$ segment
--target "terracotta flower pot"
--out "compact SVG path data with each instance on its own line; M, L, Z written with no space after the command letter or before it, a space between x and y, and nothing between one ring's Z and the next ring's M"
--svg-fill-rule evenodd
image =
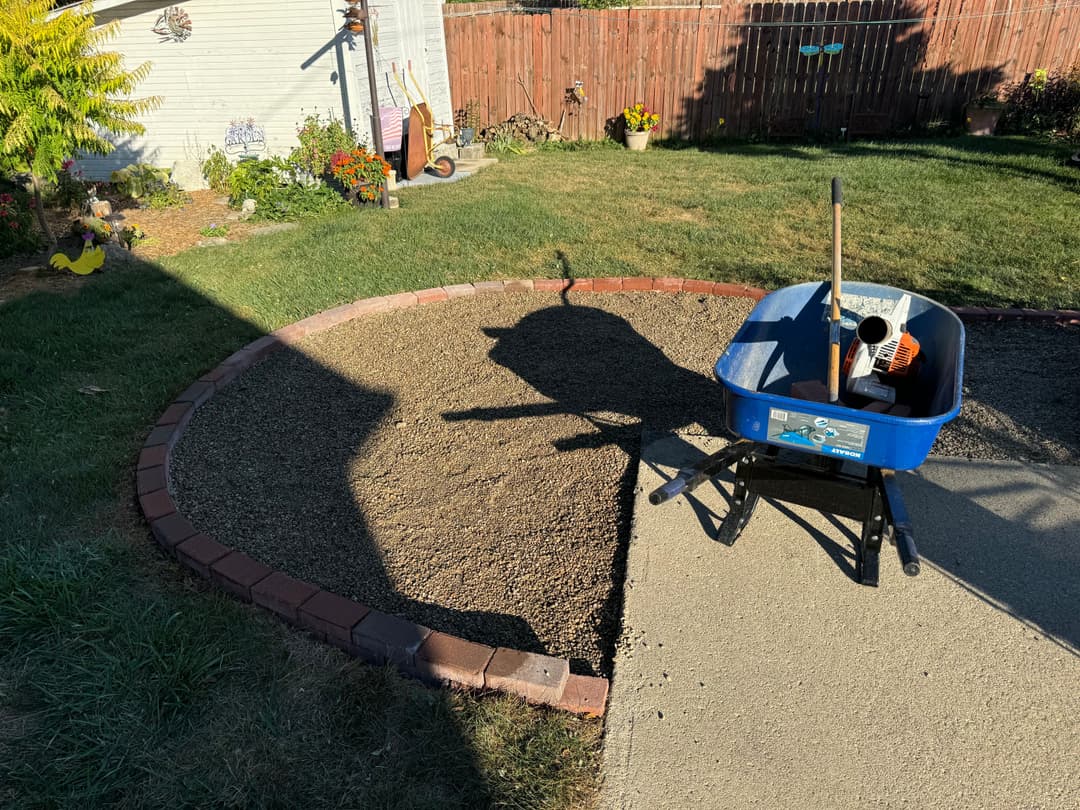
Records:
M649 137L649 131L627 131L625 134L626 144L627 148L632 151L645 151Z

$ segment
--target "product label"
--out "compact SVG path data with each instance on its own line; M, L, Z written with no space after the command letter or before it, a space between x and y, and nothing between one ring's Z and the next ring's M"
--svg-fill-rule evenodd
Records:
M869 432L869 426L800 412L770 408L767 441L792 446L804 450L855 460L863 459Z

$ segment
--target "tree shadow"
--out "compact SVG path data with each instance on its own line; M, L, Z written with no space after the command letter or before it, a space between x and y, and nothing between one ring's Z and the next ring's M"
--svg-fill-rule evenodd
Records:
M197 527L274 568L380 610L472 641L542 653L548 652L527 621L517 615L488 611L461 610L403 595L386 569L384 553L394 553L394 545L414 542L403 526L389 529L391 542L379 543L356 499L354 462L366 453L376 430L395 430L386 418L396 404L392 393L365 387L330 370L301 352L287 347L245 373L201 408L173 453L172 473L178 507ZM455 578L455 557L439 554L427 560L426 578ZM381 479L361 482L365 490L385 490L384 498L395 498L391 476L377 472ZM470 587L458 570L456 588Z
M1030 480L1018 487L1005 466L954 459L937 459L932 466L899 476L915 525L920 554L957 584L1020 621L1038 629L1072 653L1080 656L1080 572L1080 545L1077 541L1076 522L1080 517L1080 498L1076 494L1077 477L1066 468L1036 467L1027 469Z
M956 72L946 64L935 68L926 63L933 27L918 21L927 11L913 2L892 6L856 1L850 2L782 3L748 4L738 41L719 52L692 95L683 96L675 129L696 141L719 137L824 138L879 136L894 132L923 130L939 120L959 123L963 104L1002 85L1005 65L988 64L972 71ZM827 44L843 48L831 55L823 49Z
M260 330L152 263L128 257L83 280L67 293L35 292L0 304L0 453L9 460L42 452L58 455L45 474L41 462L4 466L0 524L22 526L16 547L0 541L0 567L8 554L41 554L40 576L68 577L63 557L48 550L72 537L107 557L109 551L92 547L115 535L137 536L133 564L156 570L158 557L148 530L115 503L114 491L135 502L134 460L141 442L172 398L234 350L261 335ZM430 622L437 630L450 612L397 598L347 483L347 466L392 402L386 393L357 386L292 349L284 349L285 361L304 370L305 388L281 391L268 412L248 411L240 424L225 426L235 433L224 456L205 458L205 466L188 473L208 476L227 512L201 523L205 505L178 500L196 526L226 545L237 545L237 535L262 530L287 530L301 561L323 555L343 564L364 560L367 594L384 593L374 606ZM435 739L418 739L383 751L378 769L406 770L418 750L428 749L424 778L433 782L410 795L442 795L433 806L480 807L495 801L448 692L433 691L429 711L446 719ZM142 715L165 752L184 738L177 724L200 724L221 699L250 701L253 693L235 682L282 671L275 662L245 663L239 648L214 650L232 662L218 685L178 690L171 698L178 708L166 722L132 696L132 711ZM86 734L71 731L61 745L76 765L53 764L58 780L73 779L69 768L97 768L100 788L118 795L147 786L149 770L120 737L94 739L91 751L79 742ZM311 727L278 729L304 746L337 745L369 751L370 729L359 724L325 725L325 719L311 718ZM336 488L329 495L304 478L305 465L330 465ZM253 791L243 775L200 774L200 785ZM109 587L126 588L135 574L121 570L96 584L93 599L110 602ZM113 708L78 701L88 728L107 727ZM144 598L147 604L183 604L164 587L158 592L116 595L117 605ZM507 625L519 636L530 632L517 617L476 613L477 624ZM260 372L255 368L217 396L243 399ZM182 764L207 763L216 741L187 751ZM131 627L124 631L153 645L168 629ZM323 432L333 437L330 455L317 455L308 440ZM112 662L110 673L138 680L155 677L154 672L124 673L124 662ZM252 704L250 714L274 723L269 704ZM352 794L381 789L378 776L371 783L349 785ZM67 437L36 445L45 426ZM71 655L96 657L98 644L83 640L87 648ZM361 700L354 710L376 715L386 707L365 707ZM17 756L22 741L12 738L4 751ZM79 392L80 384L93 381L97 391ZM239 763L259 752L236 751ZM40 610L64 612L64 605L45 605ZM207 599L208 617L221 608ZM60 599L66 591L41 591ZM295 794L308 789L300 779ZM305 738L314 728L321 737ZM82 684L89 694L96 684Z

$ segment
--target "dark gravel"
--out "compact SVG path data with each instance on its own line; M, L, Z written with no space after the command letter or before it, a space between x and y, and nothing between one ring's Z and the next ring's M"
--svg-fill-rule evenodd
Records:
M570 658L576 672L607 674L617 625L622 574L620 548L627 531L641 430L723 433L721 387L711 379L714 361L753 305L748 300L645 293L571 296L567 305L555 294L484 296L388 313L349 323L269 357L200 409L174 453L171 473L177 503L199 529L277 568L378 608L469 639ZM988 323L969 329L965 406L959 419L944 429L934 452L985 458L1019 458L1075 464L1080 453L1080 393L1074 373L1080 328Z

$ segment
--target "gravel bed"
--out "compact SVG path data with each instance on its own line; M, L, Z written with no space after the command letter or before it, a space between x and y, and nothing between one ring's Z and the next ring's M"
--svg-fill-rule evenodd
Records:
M711 377L715 360L752 307L750 300L650 293L559 295L539 294L482 296L364 317L268 357L199 410L173 454L171 474L178 505L200 530L281 570L378 608L472 640L570 658L576 673L608 674L620 607L623 558L641 430L723 433L721 388ZM955 455L1077 463L1079 393L1074 376L1080 328L986 323L969 329L965 406L960 418L944 430L934 451Z

